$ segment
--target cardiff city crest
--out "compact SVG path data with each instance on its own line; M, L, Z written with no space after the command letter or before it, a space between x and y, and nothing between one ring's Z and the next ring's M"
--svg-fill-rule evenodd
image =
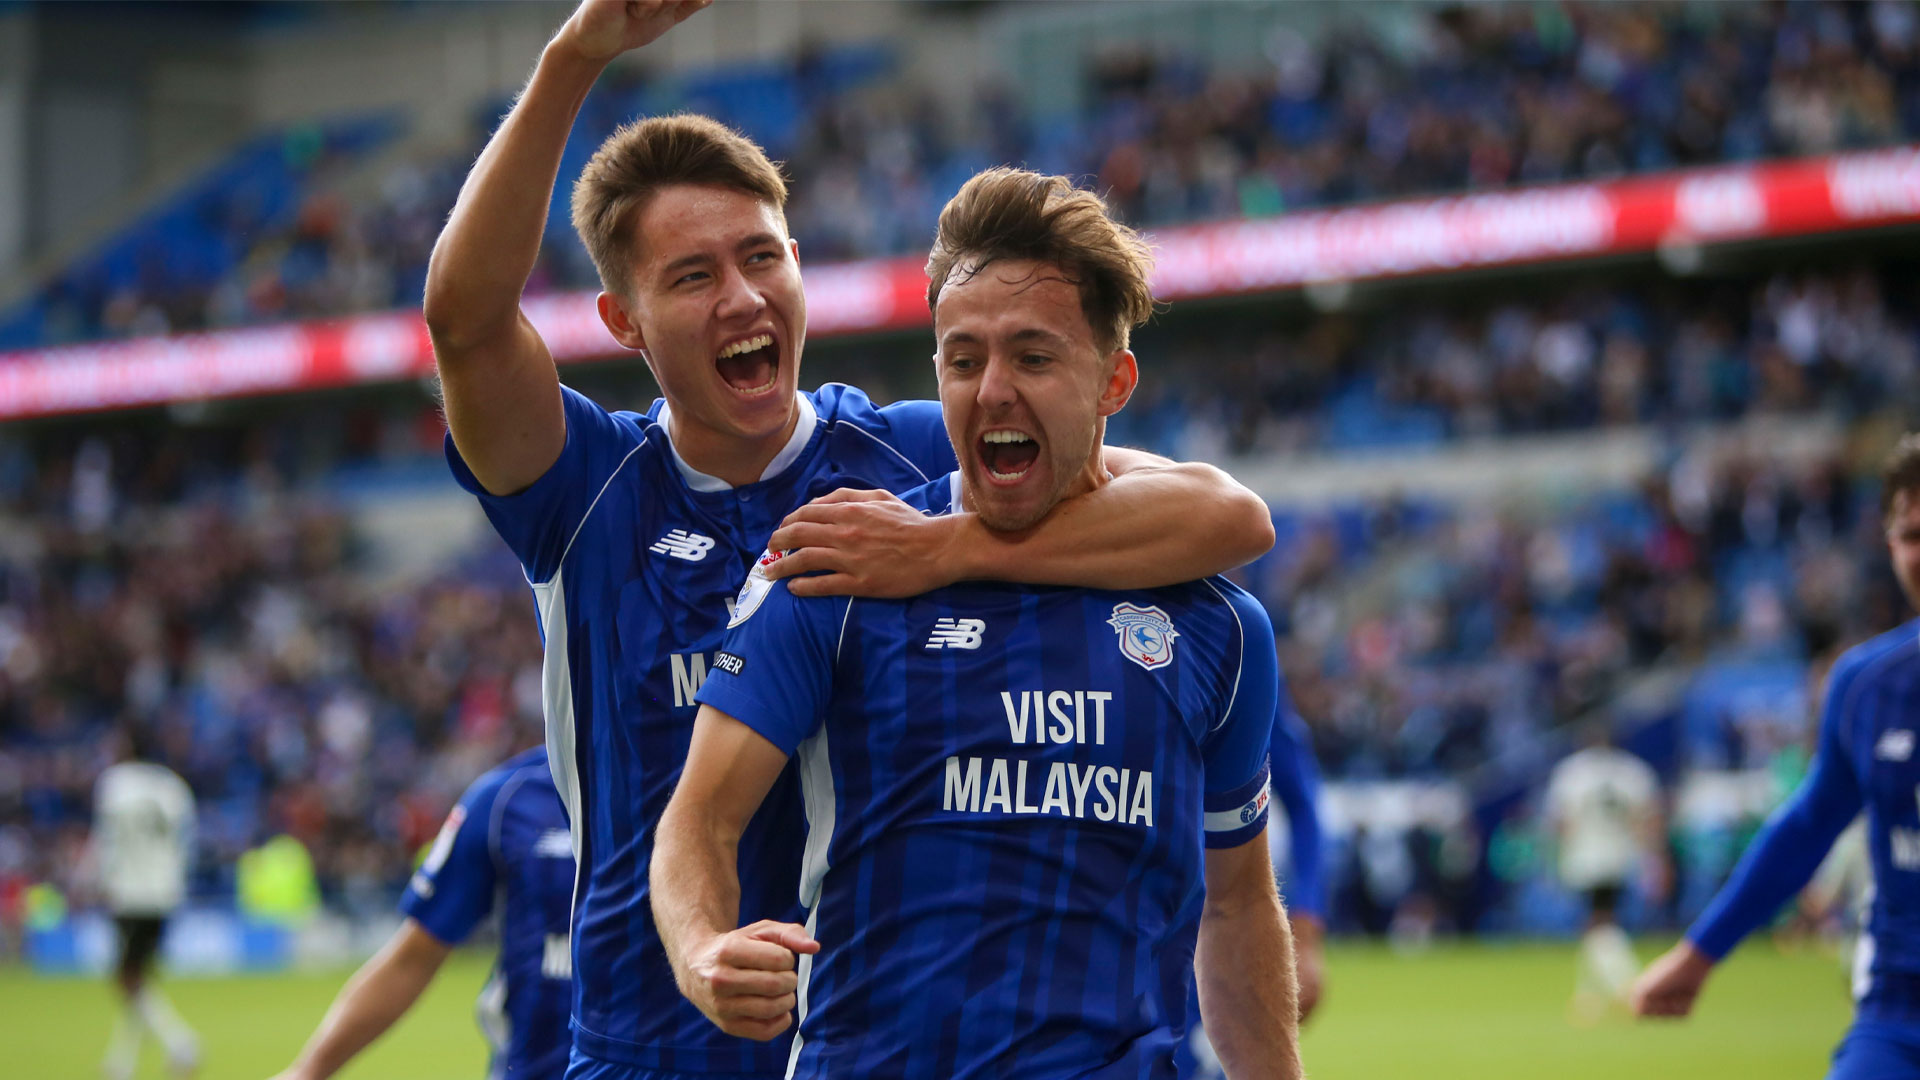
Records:
M1178 635L1168 614L1156 606L1143 607L1124 602L1114 606L1112 616L1107 623L1117 631L1121 653L1145 669L1151 671L1169 664L1173 658L1173 644Z

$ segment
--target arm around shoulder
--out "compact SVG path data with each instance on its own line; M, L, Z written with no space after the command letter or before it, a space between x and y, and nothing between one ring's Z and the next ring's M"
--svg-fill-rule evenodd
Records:
M1173 464L1140 452L1106 449L1112 480L1096 490L1061 503L1036 526L1018 535L993 533L970 515L960 519L967 535L952 547L965 564L955 579L974 578L1109 589L1154 588L1196 580L1242 566L1271 550L1275 536L1270 512L1263 500L1217 467L1201 463Z

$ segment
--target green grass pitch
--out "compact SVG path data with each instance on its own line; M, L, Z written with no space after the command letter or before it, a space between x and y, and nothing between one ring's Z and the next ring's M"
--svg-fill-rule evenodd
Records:
M1656 1078L1767 1080L1818 1078L1851 1013L1839 962L1817 949L1787 954L1755 941L1718 972L1694 1018L1682 1024L1635 1024L1619 1017L1591 1028L1574 1028L1564 1019L1574 954L1564 945L1447 944L1411 957L1364 945L1337 945L1330 954L1328 998L1304 1036L1305 1061L1314 1080L1404 1077L1489 1080ZM263 1080L287 1063L328 1004L347 972L170 981L166 985L180 1011L202 1034L206 1052L203 1080ZM109 989L91 980L39 978L19 968L0 968L0 1073L15 1080L82 1080L96 1076L111 1017ZM341 1075L348 1080L478 1080L485 1057L472 1014L473 999L485 977L488 956L458 953L425 998L399 1026ZM164 1076L151 1045L141 1077ZM1641 945L1643 960L1654 956L1653 944Z

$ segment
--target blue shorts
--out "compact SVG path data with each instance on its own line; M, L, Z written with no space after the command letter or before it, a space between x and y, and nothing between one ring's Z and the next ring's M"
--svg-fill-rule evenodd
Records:
M1854 1023L1834 1053L1832 1068L1826 1080L1920 1080L1920 1024L1864 1019Z
M783 1080L781 1074L768 1075L732 1073L690 1073L655 1070L594 1058L583 1054L577 1046L571 1049L565 1080Z

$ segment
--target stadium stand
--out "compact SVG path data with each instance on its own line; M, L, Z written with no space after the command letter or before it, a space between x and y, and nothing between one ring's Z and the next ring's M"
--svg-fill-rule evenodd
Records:
M1654 263L1471 283L1405 282L1375 307L1226 300L1142 332L1145 390L1113 427L1115 440L1232 465L1248 476L1427 461L1472 446L1512 455L1519 439L1630 436L1654 447L1642 469L1509 499L1496 481L1275 503L1278 547L1244 576L1275 616L1291 688L1334 787L1336 923L1341 929L1536 929L1569 926L1569 901L1546 882L1530 820L1538 781L1578 717L1613 714L1662 770L1792 769L1804 746L1808 665L1898 618L1875 535L1871 456L1920 379L1916 279L1904 262L1871 253L1801 259L1773 251L1734 272L1677 280ZM447 494L436 415L403 383L248 410L180 404L170 416L39 421L0 431L0 924L18 931L32 882L86 899L77 864L103 727L128 714L151 722L204 807L196 892L225 903L239 854L282 832L306 845L331 909L382 912L462 785L538 730L540 644L524 582L497 543L457 529L410 530L432 555L399 557L374 505L386 490L423 504ZM976 168L1008 159L1093 178L1137 223L1163 225L1897 144L1920 136L1920 27L1904 5L1575 6L1451 8L1392 41L1372 33L1274 34L1260 75L1123 49L1096 62L1068 107L988 84L956 103L883 48L822 47L784 62L660 74L622 71L591 98L563 170L634 112L696 107L742 126L790 163L793 228L810 260L919 253L948 192ZM0 317L0 350L417 307L428 250L499 100L473 104L471 140L452 153L423 153L387 114L261 134ZM1687 834L1674 907L1633 915L1653 924L1692 914L1721 877L1764 796ZM906 393L897 357L924 355L899 337L808 350L811 369ZM1760 443L1708 453L1698 432L1770 421L1857 432L1798 454ZM557 202L534 292L595 287ZM610 404L644 404L638 371L596 369L580 376Z
M599 141L626 117L683 108L709 113L755 136L785 163L795 190L789 218L810 259L837 260L920 252L949 193L978 169L1004 162L1092 178L1132 222L1148 226L1245 217L1409 195L1474 190L1895 144L1920 135L1920 50L1914 13L1901 5L1683 7L1577 4L1555 9L1462 7L1410 23L1394 48L1358 27L1337 28L1318 40L1277 33L1261 73L1217 71L1195 60L1118 49L1091 64L1078 103L1028 103L1006 87L984 84L960 102L937 94L880 46L804 50L788 63L698 71L648 80L628 74L597 91L573 132L561 173L573 176ZM277 321L419 302L427 253L471 160L506 103L477 106L471 144L444 158L401 162L372 192L342 192L322 159L364 151L392 133L379 119L266 136L202 179L154 222L139 222L100 255L69 268L21 308L0 318L0 348ZM533 290L594 287L597 282L557 199ZM170 272L153 272L162 251Z

